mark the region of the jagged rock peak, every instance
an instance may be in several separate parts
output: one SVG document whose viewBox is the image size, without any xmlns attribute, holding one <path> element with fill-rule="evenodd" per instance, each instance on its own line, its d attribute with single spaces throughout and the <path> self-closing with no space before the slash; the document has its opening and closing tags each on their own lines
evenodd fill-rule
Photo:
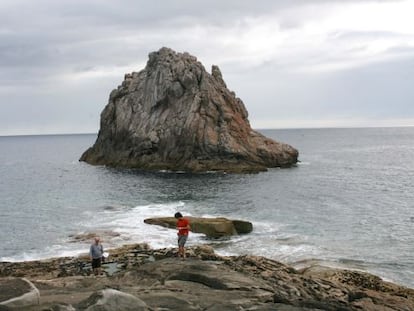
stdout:
<svg viewBox="0 0 414 311">
<path fill-rule="evenodd" d="M 80 160 L 91 164 L 162 170 L 251 172 L 264 170 L 268 167 L 286 167 L 297 163 L 298 152 L 293 147 L 270 139 L 251 129 L 248 119 L 248 113 L 241 99 L 237 98 L 234 93 L 227 88 L 219 68 L 213 64 L 211 74 L 207 72 L 202 64 L 193 56 L 188 53 L 179 53 L 164 47 L 158 51 L 150 53 L 148 62 L 143 70 L 126 74 L 121 85 L 111 92 L 108 103 L 101 114 L 100 130 L 94 146 L 85 151 Z"/>
</svg>

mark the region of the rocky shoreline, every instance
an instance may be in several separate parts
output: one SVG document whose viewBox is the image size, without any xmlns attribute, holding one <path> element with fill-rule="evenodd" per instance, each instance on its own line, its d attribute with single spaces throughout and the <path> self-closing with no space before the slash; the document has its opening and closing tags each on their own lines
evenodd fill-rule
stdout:
<svg viewBox="0 0 414 311">
<path fill-rule="evenodd" d="M 288 310 L 414 310 L 414 290 L 384 281 L 376 276 L 362 272 L 314 266 L 298 270 L 276 261 L 258 256 L 244 256 L 230 257 L 217 255 L 210 246 L 205 245 L 188 248 L 188 260 L 181 260 L 176 257 L 176 249 L 151 249 L 145 244 L 133 244 L 110 250 L 110 256 L 104 265 L 105 275 L 98 277 L 91 276 L 89 261 L 86 256 L 55 258 L 47 260 L 14 263 L 4 262 L 0 263 L 0 310 Z M 12 300 L 17 296 L 21 296 L 25 288 L 30 290 L 30 295 L 26 296 L 26 301 Z"/>
</svg>

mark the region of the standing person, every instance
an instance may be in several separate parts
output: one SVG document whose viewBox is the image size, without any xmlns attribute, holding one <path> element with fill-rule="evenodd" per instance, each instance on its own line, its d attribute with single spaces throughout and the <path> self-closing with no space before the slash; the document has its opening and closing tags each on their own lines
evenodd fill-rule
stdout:
<svg viewBox="0 0 414 311">
<path fill-rule="evenodd" d="M 101 264 L 103 253 L 104 253 L 102 244 L 100 242 L 100 238 L 95 236 L 94 243 L 91 244 L 90 248 L 90 252 L 89 252 L 92 265 L 93 272 L 96 276 L 101 274 Z"/>
<path fill-rule="evenodd" d="M 184 247 L 187 240 L 190 228 L 189 220 L 183 217 L 181 213 L 177 212 L 174 216 L 177 220 L 177 224 L 176 226 L 178 231 L 177 236 L 178 234 L 178 256 L 183 258 L 184 260 L 186 257 L 185 249 Z"/>
</svg>

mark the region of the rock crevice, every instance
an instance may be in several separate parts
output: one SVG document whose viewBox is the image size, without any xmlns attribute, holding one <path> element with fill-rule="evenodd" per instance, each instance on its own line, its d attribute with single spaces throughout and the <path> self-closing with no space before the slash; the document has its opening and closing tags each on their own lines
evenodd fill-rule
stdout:
<svg viewBox="0 0 414 311">
<path fill-rule="evenodd" d="M 142 71 L 126 74 L 121 85 L 111 92 L 108 103 L 101 114 L 100 130 L 95 144 L 82 155 L 80 160 L 96 165 L 150 169 L 182 170 L 195 172 L 206 171 L 251 172 L 264 170 L 269 167 L 289 167 L 297 162 L 298 152 L 293 147 L 270 139 L 251 129 L 248 119 L 248 113 L 241 99 L 228 89 L 218 66 L 213 65 L 211 74 L 207 72 L 201 63 L 193 56 L 187 53 L 178 53 L 168 48 L 163 48 L 158 51 L 150 53 L 146 67 Z"/>
</svg>

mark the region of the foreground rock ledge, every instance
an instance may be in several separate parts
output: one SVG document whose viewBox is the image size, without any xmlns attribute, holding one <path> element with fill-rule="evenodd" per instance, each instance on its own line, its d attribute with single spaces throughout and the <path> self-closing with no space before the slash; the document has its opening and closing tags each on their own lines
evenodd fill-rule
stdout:
<svg viewBox="0 0 414 311">
<path fill-rule="evenodd" d="M 196 172 L 213 171 L 240 172 L 253 172 L 262 171 L 270 167 L 288 167 L 297 163 L 298 151 L 289 145 L 277 142 L 262 135 L 251 128 L 248 119 L 248 113 L 241 99 L 237 98 L 233 92 L 228 89 L 217 66 L 213 66 L 210 75 L 196 58 L 187 53 L 178 53 L 168 48 L 162 48 L 157 52 L 150 53 L 145 69 L 125 75 L 123 83 L 112 91 L 107 105 L 101 114 L 100 130 L 95 144 L 81 155 L 80 160 L 91 164 L 118 167 Z"/>
<path fill-rule="evenodd" d="M 176 257 L 176 249 L 149 249 L 146 244 L 127 245 L 110 251 L 110 261 L 104 265 L 107 275 L 99 278 L 91 276 L 87 258 L 59 258 L 42 261 L 15 263 L 0 263 L 0 280 L 7 278 L 7 282 L 0 282 L 0 293 L 4 291 L 1 284 L 8 285 L 13 276 L 17 279 L 13 283 L 21 283 L 18 278 L 24 276 L 31 281 L 40 293 L 40 300 L 32 305 L 17 310 L 201 310 L 286 310 L 290 311 L 345 310 L 414 310 L 414 290 L 383 281 L 379 277 L 363 272 L 333 269 L 315 266 L 299 271 L 281 263 L 263 257 L 253 256 L 224 257 L 216 255 L 211 247 L 205 245 L 188 248 L 189 259 L 183 261 Z M 7 307 L 2 307 L 0 301 L 0 310 L 8 310 Z M 23 291 L 15 293 L 20 296 Z"/>
<path fill-rule="evenodd" d="M 240 220 L 232 220 L 225 218 L 220 217 L 216 218 L 194 217 L 185 217 L 190 221 L 191 231 L 197 233 L 202 233 L 209 237 L 215 238 L 234 235 L 239 234 L 244 234 L 249 233 L 253 230 L 253 226 L 251 222 Z M 177 219 L 173 217 L 158 217 L 156 218 L 148 218 L 143 221 L 148 224 L 157 225 L 173 229 L 176 229 Z"/>
</svg>

